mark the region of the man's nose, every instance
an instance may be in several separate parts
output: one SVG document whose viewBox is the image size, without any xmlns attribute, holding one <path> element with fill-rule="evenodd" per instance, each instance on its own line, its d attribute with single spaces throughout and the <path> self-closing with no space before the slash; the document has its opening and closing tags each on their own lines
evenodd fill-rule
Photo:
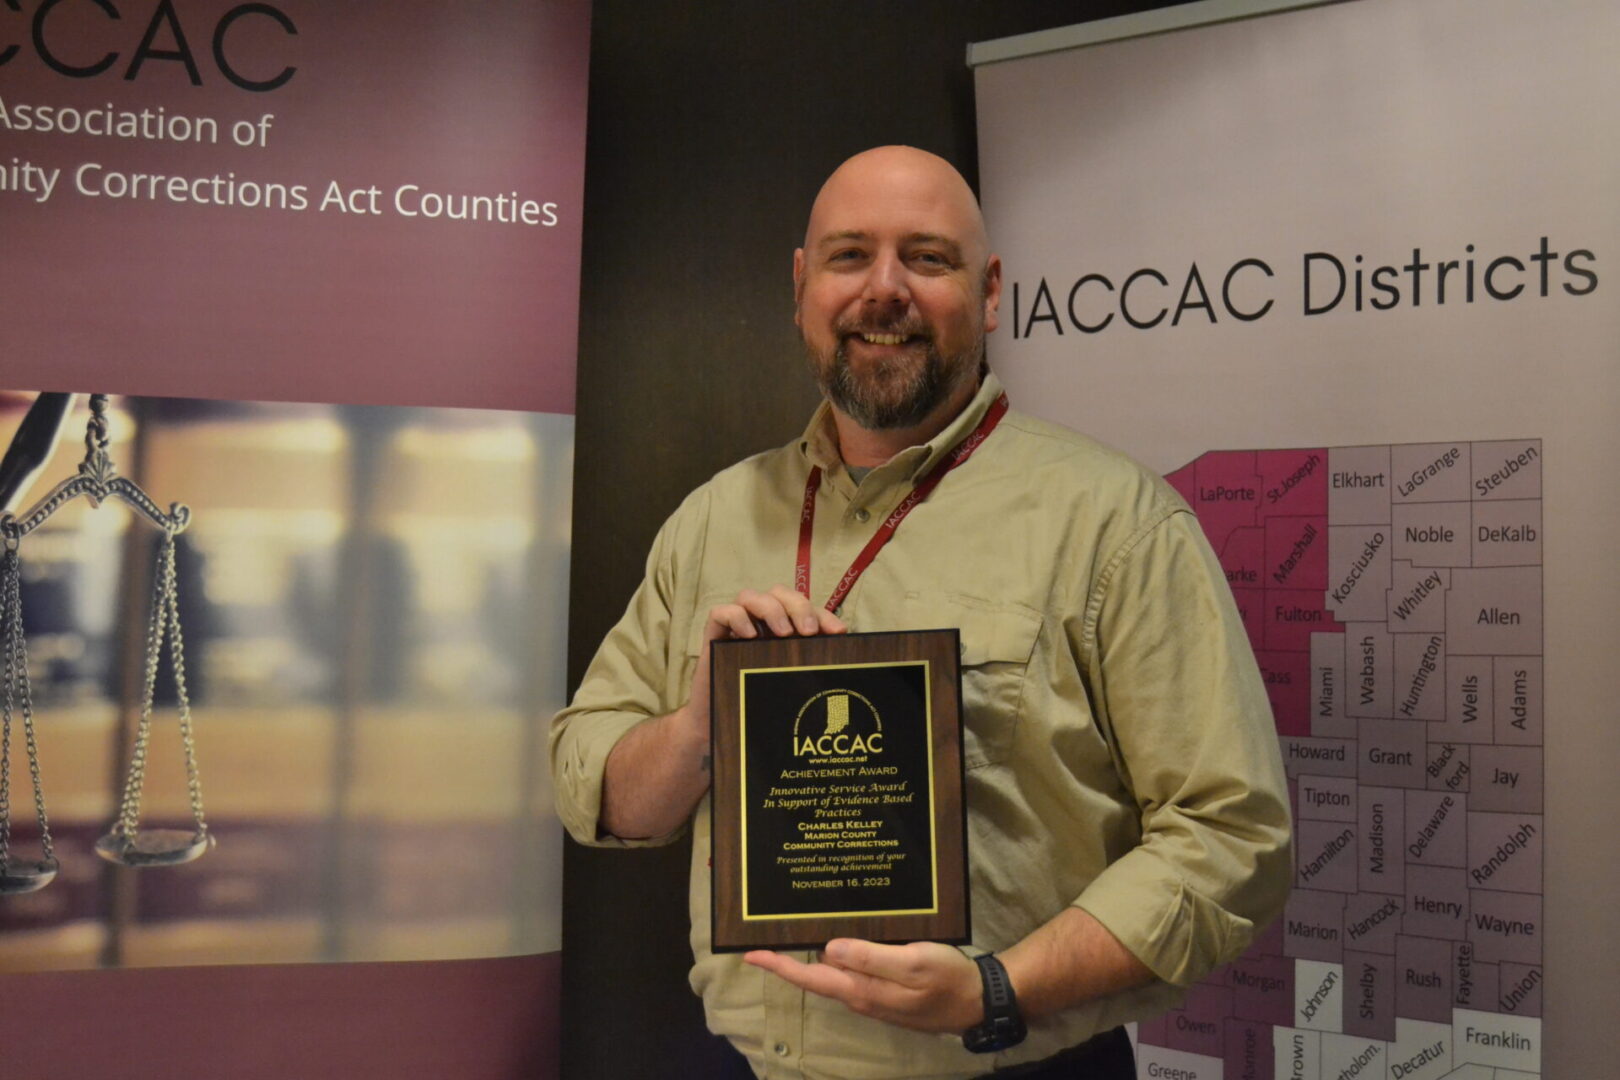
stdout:
<svg viewBox="0 0 1620 1080">
<path fill-rule="evenodd" d="M 862 299 L 876 303 L 909 303 L 909 292 L 904 264 L 895 252 L 880 254 L 869 267 Z"/>
</svg>

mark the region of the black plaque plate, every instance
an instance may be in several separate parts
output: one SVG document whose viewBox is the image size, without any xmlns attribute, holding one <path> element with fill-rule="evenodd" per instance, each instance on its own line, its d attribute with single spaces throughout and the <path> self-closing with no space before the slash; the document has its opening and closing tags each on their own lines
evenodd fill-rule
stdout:
<svg viewBox="0 0 1620 1080">
<path fill-rule="evenodd" d="M 713 797 L 711 801 L 713 949 L 817 948 L 833 937 L 847 936 L 887 942 L 922 940 L 964 943 L 969 937 L 961 741 L 958 633 L 949 629 L 718 642 L 712 648 Z"/>
</svg>

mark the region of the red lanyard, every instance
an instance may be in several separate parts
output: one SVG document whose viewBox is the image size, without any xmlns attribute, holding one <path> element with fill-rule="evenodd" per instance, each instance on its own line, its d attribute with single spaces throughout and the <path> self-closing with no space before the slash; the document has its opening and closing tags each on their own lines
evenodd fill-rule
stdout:
<svg viewBox="0 0 1620 1080">
<path fill-rule="evenodd" d="M 936 488 L 946 474 L 966 461 L 991 434 L 1010 407 L 1004 392 L 993 403 L 977 427 L 948 453 L 885 519 L 842 577 L 826 604 L 827 610 L 836 612 L 856 582 L 892 537 L 905 517 Z M 815 501 L 822 475 L 819 467 L 813 467 L 807 479 L 802 511 L 795 576 L 795 589 L 809 598 L 811 546 L 815 513 Z"/>
</svg>

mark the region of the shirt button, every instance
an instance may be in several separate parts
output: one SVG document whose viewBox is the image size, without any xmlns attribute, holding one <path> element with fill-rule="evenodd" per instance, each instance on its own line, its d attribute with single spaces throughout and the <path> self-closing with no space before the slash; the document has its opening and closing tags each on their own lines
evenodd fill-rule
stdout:
<svg viewBox="0 0 1620 1080">
<path fill-rule="evenodd" d="M 863 507 L 855 510 L 853 515 L 856 520 L 861 523 L 867 522 L 870 517 L 870 511 Z"/>
<path fill-rule="evenodd" d="M 787 1056 L 789 1052 L 789 1048 L 787 1044 L 782 1042 L 777 1042 L 773 1048 L 775 1053 L 779 1056 Z"/>
</svg>

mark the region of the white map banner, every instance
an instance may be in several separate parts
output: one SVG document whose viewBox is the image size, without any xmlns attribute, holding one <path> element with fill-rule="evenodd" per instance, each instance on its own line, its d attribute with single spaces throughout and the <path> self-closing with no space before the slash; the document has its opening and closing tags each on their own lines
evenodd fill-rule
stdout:
<svg viewBox="0 0 1620 1080">
<path fill-rule="evenodd" d="M 1620 812 L 1610 772 L 1620 750 L 1606 670 L 1620 646 L 1620 584 L 1611 553 L 1620 530 L 1620 306 L 1611 295 L 1620 240 L 1620 126 L 1605 117 L 1620 96 L 1620 5 L 1594 0 L 1542 5 L 1491 0 L 1364 0 L 991 63 L 977 69 L 982 190 L 993 241 L 1006 262 L 1002 320 L 990 357 L 1017 405 L 1118 445 L 1166 474 L 1198 513 L 1238 599 L 1271 694 L 1297 819 L 1294 892 L 1285 915 L 1243 958 L 1194 988 L 1180 1010 L 1139 1027 L 1141 1075 L 1193 1080 L 1415 1080 L 1606 1074 L 1620 992 L 1608 976 L 1620 963 L 1620 861 L 1610 857 Z"/>
</svg>

